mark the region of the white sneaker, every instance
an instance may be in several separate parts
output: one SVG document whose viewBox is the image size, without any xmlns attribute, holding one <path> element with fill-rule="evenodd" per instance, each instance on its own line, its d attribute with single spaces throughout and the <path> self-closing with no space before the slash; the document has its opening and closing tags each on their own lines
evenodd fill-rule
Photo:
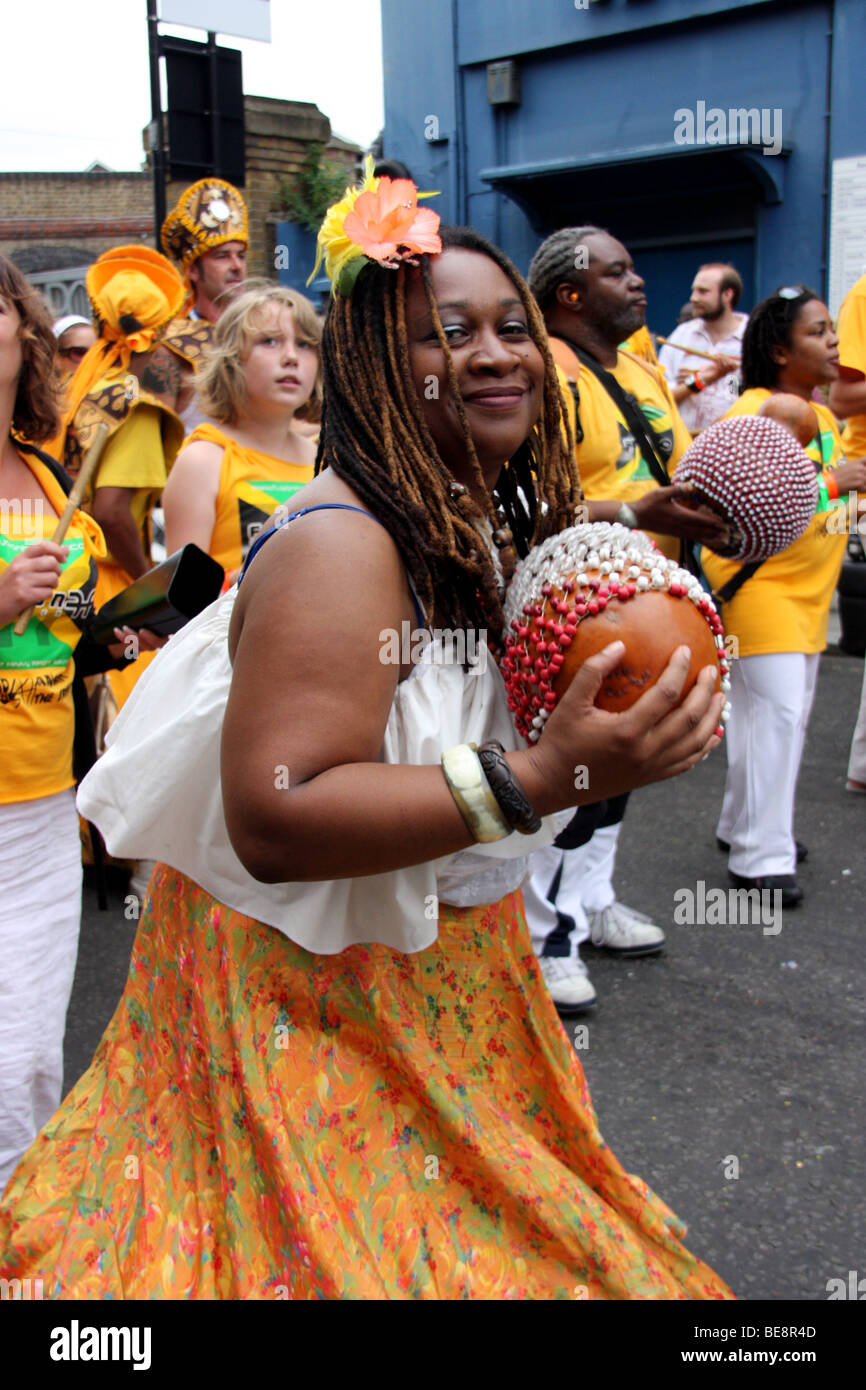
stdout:
<svg viewBox="0 0 866 1390">
<path fill-rule="evenodd" d="M 549 956 L 540 956 L 539 963 L 553 1000 L 560 1014 L 567 1016 L 582 1012 L 596 1003 L 596 994 L 590 982 L 586 968 L 579 958 Z"/>
<path fill-rule="evenodd" d="M 665 937 L 663 931 L 645 915 L 616 901 L 602 911 L 589 914 L 590 930 L 590 939 L 593 946 L 621 955 L 637 956 L 657 953 L 664 949 Z"/>
</svg>

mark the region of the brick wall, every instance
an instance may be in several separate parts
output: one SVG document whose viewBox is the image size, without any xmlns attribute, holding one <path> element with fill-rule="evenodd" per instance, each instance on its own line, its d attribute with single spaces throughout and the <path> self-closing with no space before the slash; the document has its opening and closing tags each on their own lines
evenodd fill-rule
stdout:
<svg viewBox="0 0 866 1390">
<path fill-rule="evenodd" d="M 152 175 L 147 168 L 141 172 L 47 173 L 0 173 L 0 250 L 7 256 L 40 247 L 42 261 L 51 258 L 51 247 L 75 246 L 94 259 L 104 250 L 127 241 L 154 245 Z M 249 209 L 251 242 L 248 260 L 250 274 L 274 276 L 274 224 L 278 220 L 280 183 L 297 171 L 310 142 L 325 143 L 328 157 L 351 173 L 360 154 L 359 147 L 331 136 L 330 121 L 312 104 L 249 96 L 245 98 L 246 148 L 246 183 L 243 192 Z M 171 207 L 187 183 L 174 182 L 167 185 L 167 207 Z"/>
</svg>

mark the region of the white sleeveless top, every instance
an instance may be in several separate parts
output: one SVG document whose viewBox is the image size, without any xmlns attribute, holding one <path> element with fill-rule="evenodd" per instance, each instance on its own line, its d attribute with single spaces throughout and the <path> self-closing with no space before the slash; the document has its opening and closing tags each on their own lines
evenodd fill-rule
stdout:
<svg viewBox="0 0 866 1390">
<path fill-rule="evenodd" d="M 310 952 L 332 955 L 355 943 L 378 942 L 408 953 L 424 950 L 437 939 L 439 901 L 463 907 L 492 903 L 520 886 L 527 874 L 529 852 L 550 843 L 572 811 L 548 818 L 533 837 L 518 834 L 414 867 L 357 878 L 311 882 L 259 883 L 245 869 L 231 846 L 224 819 L 220 778 L 220 736 L 231 677 L 227 631 L 238 588 L 234 587 L 171 638 L 144 672 L 107 735 L 107 751 L 82 782 L 78 797 L 79 812 L 98 826 L 112 856 L 160 860 L 183 872 L 222 903 L 276 928 Z M 408 678 L 397 686 L 378 760 L 395 764 L 438 764 L 442 751 L 460 743 L 498 739 L 508 751 L 518 747 L 501 676 L 490 653 L 480 650 L 477 674 L 447 660 L 436 636 Z"/>
</svg>

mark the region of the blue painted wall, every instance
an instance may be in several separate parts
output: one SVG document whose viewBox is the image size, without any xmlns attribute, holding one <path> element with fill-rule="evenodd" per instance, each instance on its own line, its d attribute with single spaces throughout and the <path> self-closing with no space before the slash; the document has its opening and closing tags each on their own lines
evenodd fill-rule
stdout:
<svg viewBox="0 0 866 1390">
<path fill-rule="evenodd" d="M 585 10 L 560 0 L 382 0 L 385 89 L 385 154 L 406 161 L 420 186 L 443 190 L 435 205 L 446 220 L 467 221 L 498 241 L 524 271 L 541 238 L 559 225 L 599 220 L 626 241 L 648 283 L 650 326 L 669 332 L 699 262 L 717 258 L 734 260 L 746 279 L 745 308 L 780 283 L 803 279 L 825 292 L 828 160 L 866 152 L 862 73 L 866 57 L 866 0 L 598 0 Z M 708 107 L 781 110 L 782 154 L 748 154 L 733 146 L 685 148 L 675 146 L 676 111 Z M 518 60 L 522 102 L 509 109 L 488 104 L 486 63 L 510 57 Z M 539 166 L 559 160 L 560 171 L 542 178 Z"/>
</svg>

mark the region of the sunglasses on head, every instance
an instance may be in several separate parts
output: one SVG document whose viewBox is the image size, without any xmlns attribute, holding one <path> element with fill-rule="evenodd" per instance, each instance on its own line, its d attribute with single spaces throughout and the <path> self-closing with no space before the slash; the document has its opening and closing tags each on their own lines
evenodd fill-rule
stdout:
<svg viewBox="0 0 866 1390">
<path fill-rule="evenodd" d="M 787 286 L 778 289 L 775 293 L 775 297 L 787 300 L 791 300 L 802 297 L 809 292 L 806 286 L 801 285 Z"/>
</svg>

